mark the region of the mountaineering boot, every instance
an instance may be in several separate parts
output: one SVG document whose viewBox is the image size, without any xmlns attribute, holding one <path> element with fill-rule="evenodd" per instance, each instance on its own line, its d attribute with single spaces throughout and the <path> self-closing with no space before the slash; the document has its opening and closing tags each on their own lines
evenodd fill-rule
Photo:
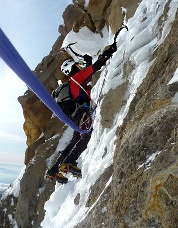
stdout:
<svg viewBox="0 0 178 228">
<path fill-rule="evenodd" d="M 64 176 L 63 175 L 60 171 L 56 176 L 56 181 L 58 181 L 58 183 L 65 184 L 68 182 L 68 178 L 67 178 Z"/>
<path fill-rule="evenodd" d="M 46 174 L 46 178 L 48 178 L 54 180 L 55 180 L 55 178 L 58 172 L 58 163 L 55 163 L 51 168 L 47 170 Z"/>
<path fill-rule="evenodd" d="M 52 180 L 55 180 L 62 184 L 66 184 L 68 182 L 68 178 L 64 177 L 62 173 L 58 172 L 60 173 L 55 173 L 51 170 L 48 170 L 46 174 L 46 178 L 48 178 Z"/>
<path fill-rule="evenodd" d="M 74 165 L 70 164 L 62 163 L 59 168 L 60 171 L 66 173 L 70 172 L 74 177 L 82 177 L 81 170 L 81 169 Z"/>
<path fill-rule="evenodd" d="M 81 169 L 76 166 L 75 166 L 71 164 L 69 165 L 70 167 L 70 171 L 74 177 L 78 177 L 76 178 L 82 177 Z"/>
<path fill-rule="evenodd" d="M 46 178 L 48 178 L 52 180 L 55 180 L 56 178 L 57 173 L 53 172 L 53 170 L 51 169 L 47 171 L 46 174 Z"/>
</svg>

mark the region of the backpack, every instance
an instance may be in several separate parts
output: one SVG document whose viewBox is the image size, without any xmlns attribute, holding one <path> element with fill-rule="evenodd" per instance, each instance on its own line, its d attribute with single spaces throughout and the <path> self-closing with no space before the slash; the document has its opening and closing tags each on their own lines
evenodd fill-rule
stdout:
<svg viewBox="0 0 178 228">
<path fill-rule="evenodd" d="M 57 103 L 60 102 L 61 102 L 72 99 L 70 93 L 70 86 L 69 82 L 66 82 L 62 84 L 54 91 L 53 91 L 52 95 L 54 99 L 55 99 Z"/>
<path fill-rule="evenodd" d="M 70 94 L 70 83 L 68 82 L 64 82 L 66 83 L 61 84 L 57 89 L 52 92 L 52 95 L 55 100 L 66 115 L 70 118 L 72 118 L 72 114 L 75 112 L 77 105 L 76 101 L 73 100 Z"/>
<path fill-rule="evenodd" d="M 65 114 L 74 121 L 74 123 L 82 129 L 88 130 L 89 129 L 92 122 L 92 119 L 89 113 L 89 107 L 85 107 L 80 104 L 79 104 L 74 100 L 72 98 L 70 94 L 70 83 L 68 82 L 64 82 L 66 83 L 61 84 L 56 90 L 52 92 L 52 95 L 53 97 L 56 101 Z"/>
</svg>

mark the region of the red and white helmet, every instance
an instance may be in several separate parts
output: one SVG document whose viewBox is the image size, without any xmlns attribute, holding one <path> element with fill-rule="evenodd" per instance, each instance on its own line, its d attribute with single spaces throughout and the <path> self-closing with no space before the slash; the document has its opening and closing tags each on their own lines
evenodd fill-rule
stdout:
<svg viewBox="0 0 178 228">
<path fill-rule="evenodd" d="M 63 73 L 67 76 L 69 76 L 70 73 L 73 65 L 75 63 L 74 60 L 70 59 L 65 61 L 64 62 L 61 66 L 61 69 L 62 73 Z"/>
</svg>

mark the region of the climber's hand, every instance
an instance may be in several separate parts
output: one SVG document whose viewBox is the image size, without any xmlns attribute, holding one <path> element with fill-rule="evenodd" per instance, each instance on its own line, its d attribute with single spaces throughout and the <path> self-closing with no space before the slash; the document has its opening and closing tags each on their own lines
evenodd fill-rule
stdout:
<svg viewBox="0 0 178 228">
<path fill-rule="evenodd" d="M 85 54 L 83 57 L 85 62 L 88 64 L 86 65 L 91 65 L 92 63 L 92 57 L 89 55 Z"/>
<path fill-rule="evenodd" d="M 117 51 L 117 46 L 115 41 L 112 45 L 111 44 L 109 49 L 111 50 L 112 54 L 113 53 Z"/>
</svg>

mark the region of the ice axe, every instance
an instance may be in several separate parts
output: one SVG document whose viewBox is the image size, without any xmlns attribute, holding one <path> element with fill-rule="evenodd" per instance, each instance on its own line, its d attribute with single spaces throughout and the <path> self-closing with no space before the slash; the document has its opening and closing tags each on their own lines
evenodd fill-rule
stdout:
<svg viewBox="0 0 178 228">
<path fill-rule="evenodd" d="M 116 40 L 118 36 L 122 29 L 124 29 L 125 28 L 128 32 L 128 27 L 127 26 L 123 24 L 121 28 L 119 28 L 117 32 L 115 34 L 114 39 L 114 43 L 116 43 Z"/>
</svg>

